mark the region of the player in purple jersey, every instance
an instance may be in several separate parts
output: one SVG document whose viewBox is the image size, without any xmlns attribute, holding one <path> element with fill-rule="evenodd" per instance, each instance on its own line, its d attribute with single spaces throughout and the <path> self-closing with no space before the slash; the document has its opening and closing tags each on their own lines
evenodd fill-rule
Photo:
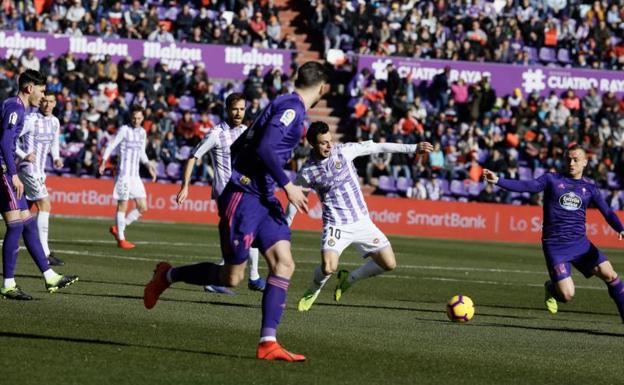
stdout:
<svg viewBox="0 0 624 385">
<path fill-rule="evenodd" d="M 24 292 L 15 282 L 14 273 L 19 247 L 19 239 L 23 236 L 24 244 L 42 273 L 44 277 L 47 290 L 52 293 L 77 281 L 78 276 L 66 276 L 58 274 L 51 269 L 47 258 L 38 235 L 37 223 L 31 215 L 24 194 L 24 187 L 18 176 L 15 160 L 16 154 L 16 142 L 23 128 L 26 109 L 32 106 L 38 106 L 42 98 L 45 87 L 45 78 L 38 71 L 28 70 L 19 75 L 18 84 L 19 91 L 17 96 L 5 100 L 0 107 L 0 209 L 7 228 L 4 237 L 2 248 L 3 270 L 3 284 L 0 290 L 0 296 L 7 299 L 24 300 L 32 300 L 31 296 Z"/>
<path fill-rule="evenodd" d="M 499 177 L 490 170 L 484 170 L 484 178 L 487 182 L 512 191 L 537 193 L 544 190 L 542 246 L 550 278 L 545 284 L 545 305 L 553 315 L 558 309 L 558 302 L 568 302 L 573 298 L 575 289 L 571 274 L 571 264 L 587 278 L 596 275 L 606 283 L 610 295 L 616 304 L 621 317 L 624 322 L 624 285 L 605 255 L 589 241 L 586 235 L 586 211 L 591 202 L 595 205 L 609 224 L 619 235 L 620 241 L 624 235 L 624 227 L 617 216 L 606 203 L 600 191 L 593 181 L 583 176 L 583 172 L 588 163 L 585 151 L 580 145 L 573 145 L 565 153 L 566 174 L 547 173 L 536 179 L 527 181 L 507 180 Z"/>
<path fill-rule="evenodd" d="M 56 96 L 54 92 L 46 91 L 39 106 L 39 111 L 32 112 L 26 116 L 24 127 L 20 135 L 21 142 L 16 149 L 16 153 L 20 159 L 18 174 L 24 186 L 24 193 L 30 205 L 36 205 L 38 210 L 37 223 L 39 235 L 44 251 L 51 266 L 61 266 L 65 263 L 50 250 L 48 242 L 49 219 L 51 208 L 51 203 L 45 182 L 46 178 L 45 167 L 48 153 L 51 153 L 54 167 L 58 169 L 63 167 L 63 162 L 60 156 L 59 140 L 60 132 L 60 122 L 52 113 L 56 105 Z"/>
<path fill-rule="evenodd" d="M 316 267 L 312 283 L 298 303 L 298 311 L 309 311 L 324 285 L 337 270 L 340 256 L 349 245 L 354 244 L 364 258 L 368 258 L 363 265 L 352 271 L 342 270 L 338 271 L 338 282 L 334 294 L 335 301 L 340 301 L 343 293 L 359 280 L 373 277 L 395 269 L 396 259 L 389 240 L 372 221 L 360 187 L 358 173 L 352 161 L 357 157 L 385 152 L 389 153 L 424 154 L 433 151 L 433 146 L 427 142 L 416 144 L 360 142 L 358 143 L 332 144 L 332 135 L 326 122 L 315 122 L 310 125 L 306 137 L 312 148 L 312 155 L 300 170 L 295 183 L 313 189 L 317 193 L 322 204 L 323 231 L 321 241 L 321 265 Z M 290 204 L 286 212 L 290 223 L 297 210 Z"/>
<path fill-rule="evenodd" d="M 210 153 L 214 174 L 212 185 L 212 198 L 216 200 L 223 191 L 231 176 L 230 146 L 248 127 L 242 124 L 245 112 L 245 101 L 243 93 L 232 93 L 226 99 L 226 107 L 227 119 L 210 130 L 199 144 L 192 150 L 191 154 L 184 167 L 181 186 L 176 198 L 177 205 L 182 205 L 188 195 L 188 189 L 193 169 L 198 159 L 200 159 L 208 152 Z M 259 252 L 257 248 L 251 248 L 249 258 L 249 274 L 248 289 L 258 291 L 263 291 L 266 284 L 265 280 L 258 275 L 258 262 Z M 230 288 L 214 285 L 206 285 L 204 290 L 210 293 L 235 294 Z M 225 263 L 222 258 L 220 264 Z"/>
<path fill-rule="evenodd" d="M 218 199 L 220 221 L 219 226 L 222 254 L 225 262 L 223 266 L 207 263 L 172 268 L 170 264 L 162 262 L 157 265 L 153 278 L 144 289 L 144 306 L 149 309 L 155 305 L 160 295 L 171 283 L 180 281 L 198 285 L 216 284 L 232 287 L 237 285 L 244 277 L 245 266 L 251 246 L 258 247 L 266 259 L 270 270 L 262 302 L 262 323 L 259 344 L 256 353 L 257 358 L 267 360 L 304 361 L 305 356 L 288 352 L 277 342 L 276 331 L 286 305 L 286 294 L 295 268 L 290 246 L 290 231 L 282 208 L 273 191 L 278 187 L 283 188 L 289 200 L 301 211 L 307 212 L 307 200 L 302 187 L 294 185 L 282 169 L 302 137 L 305 112 L 315 105 L 328 90 L 327 76 L 322 65 L 316 62 L 307 62 L 299 68 L 295 82 L 295 92 L 279 96 L 266 107 L 248 130 L 232 146 L 232 175 L 229 183 Z"/>
</svg>

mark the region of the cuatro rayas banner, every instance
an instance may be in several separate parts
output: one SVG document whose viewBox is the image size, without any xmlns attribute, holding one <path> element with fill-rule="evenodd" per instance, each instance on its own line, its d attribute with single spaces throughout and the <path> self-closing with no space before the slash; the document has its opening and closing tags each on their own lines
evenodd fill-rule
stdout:
<svg viewBox="0 0 624 385">
<path fill-rule="evenodd" d="M 489 77 L 492 88 L 496 91 L 498 96 L 510 95 L 517 87 L 526 95 L 535 91 L 544 96 L 554 90 L 558 95 L 570 89 L 580 96 L 585 95 L 592 87 L 596 88 L 599 94 L 612 91 L 619 97 L 624 96 L 624 71 L 591 70 L 575 68 L 548 67 L 540 66 L 527 66 L 491 63 L 458 61 L 428 60 L 400 57 L 358 56 L 358 72 L 367 67 L 377 79 L 387 79 L 387 65 L 392 63 L 402 78 L 409 77 L 417 86 L 422 82 L 430 82 L 436 74 L 442 71 L 447 66 L 451 67 L 450 81 L 453 82 L 461 78 L 468 84 L 476 83 L 484 77 Z"/>
<path fill-rule="evenodd" d="M 367 201 L 372 219 L 386 234 L 422 237 L 529 243 L 538 243 L 540 239 L 542 211 L 541 207 L 451 202 L 421 201 L 403 198 L 389 198 L 377 196 L 367 196 Z M 110 217 L 113 221 L 115 202 L 112 196 L 114 181 L 110 179 L 91 179 L 49 176 L 46 182 L 52 202 L 52 213 L 57 214 L 91 217 Z M 217 205 L 210 199 L 211 188 L 206 186 L 191 186 L 188 198 L 181 207 L 174 202 L 180 185 L 145 182 L 148 198 L 148 211 L 143 218 L 153 220 L 213 224 L 218 223 Z M 596 209 L 588 210 L 587 233 L 593 242 L 602 247 L 624 247 L 624 242 L 619 242 L 617 236 Z M 297 214 L 293 225 L 293 229 L 319 231 L 322 225 L 320 205 L 315 195 L 310 194 L 310 215 Z M 280 194 L 280 199 L 285 202 L 284 194 Z M 619 211 L 620 218 L 624 218 Z"/>
<path fill-rule="evenodd" d="M 209 77 L 244 80 L 250 69 L 259 65 L 268 70 L 279 66 L 283 72 L 288 72 L 291 64 L 291 51 L 287 50 L 200 44 L 150 42 L 145 40 L 121 39 L 105 39 L 90 36 L 76 37 L 61 35 L 27 32 L 0 31 L 0 57 L 5 58 L 12 56 L 20 57 L 26 49 L 32 49 L 37 57 L 42 58 L 52 53 L 57 57 L 70 51 L 78 58 L 85 58 L 89 53 L 98 59 L 110 54 L 112 62 L 117 62 L 127 57 L 137 60 L 144 58 L 149 59 L 151 64 L 159 62 L 166 62 L 171 69 L 179 69 L 182 64 L 186 63 L 193 64 L 204 63 Z"/>
</svg>

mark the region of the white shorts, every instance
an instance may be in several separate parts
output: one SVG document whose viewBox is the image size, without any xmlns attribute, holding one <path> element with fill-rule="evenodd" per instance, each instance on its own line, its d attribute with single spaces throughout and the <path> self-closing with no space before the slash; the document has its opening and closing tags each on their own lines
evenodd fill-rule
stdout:
<svg viewBox="0 0 624 385">
<path fill-rule="evenodd" d="M 132 199 L 137 199 L 146 198 L 146 193 L 143 182 L 140 177 L 124 177 L 122 178 L 118 178 L 116 181 L 113 194 L 113 198 L 119 201 L 126 201 Z"/>
<path fill-rule="evenodd" d="M 48 192 L 45 183 L 46 175 L 26 173 L 27 172 L 18 172 L 19 177 L 24 186 L 24 195 L 28 201 L 38 201 L 47 197 L 48 197 Z"/>
<path fill-rule="evenodd" d="M 390 245 L 389 240 L 373 222 L 368 217 L 354 223 L 343 225 L 325 225 L 323 231 L 321 242 L 321 251 L 334 251 L 340 256 L 345 249 L 353 243 L 363 256 L 382 250 Z"/>
</svg>

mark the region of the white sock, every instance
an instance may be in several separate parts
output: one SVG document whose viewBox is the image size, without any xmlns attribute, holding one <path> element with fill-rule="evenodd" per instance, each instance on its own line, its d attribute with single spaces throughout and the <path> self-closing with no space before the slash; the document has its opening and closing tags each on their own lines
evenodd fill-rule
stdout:
<svg viewBox="0 0 624 385">
<path fill-rule="evenodd" d="M 56 272 L 51 269 L 49 269 L 45 271 L 44 270 L 43 275 L 45 280 L 48 281 L 59 276 Z"/>
<path fill-rule="evenodd" d="M 310 291 L 320 291 L 331 277 L 331 274 L 327 275 L 325 275 L 323 271 L 321 266 L 320 265 L 315 268 L 314 272 L 314 276 L 312 284 L 309 288 Z"/>
<path fill-rule="evenodd" d="M 130 226 L 133 222 L 138 220 L 141 216 L 142 215 L 139 211 L 139 210 L 135 208 L 129 213 L 125 219 L 125 224 L 126 226 Z"/>
<path fill-rule="evenodd" d="M 12 288 L 16 286 L 16 282 L 14 278 L 5 278 L 3 284 L 3 288 L 8 289 Z"/>
<path fill-rule="evenodd" d="M 260 343 L 272 341 L 276 342 L 277 341 L 275 336 L 264 336 L 266 337 L 261 337 L 259 341 Z"/>
<path fill-rule="evenodd" d="M 171 274 L 172 268 L 170 268 L 167 272 L 166 274 L 166 278 L 169 283 L 172 283 L 172 279 Z"/>
<path fill-rule="evenodd" d="M 126 226 L 125 223 L 125 213 L 121 212 L 117 212 L 116 217 L 116 222 L 118 233 L 118 239 L 120 240 L 124 240 L 125 236 L 124 231 Z"/>
<path fill-rule="evenodd" d="M 49 218 L 50 213 L 43 211 L 39 211 L 37 217 L 38 234 L 46 257 L 50 255 L 50 252 L 48 242 Z"/>
<path fill-rule="evenodd" d="M 359 280 L 376 276 L 381 274 L 387 271 L 377 264 L 373 259 L 369 259 L 366 263 L 351 272 L 348 278 L 348 282 L 351 284 Z"/>
<path fill-rule="evenodd" d="M 260 278 L 258 270 L 259 250 L 256 248 L 250 248 L 249 253 L 249 279 L 254 281 Z"/>
</svg>

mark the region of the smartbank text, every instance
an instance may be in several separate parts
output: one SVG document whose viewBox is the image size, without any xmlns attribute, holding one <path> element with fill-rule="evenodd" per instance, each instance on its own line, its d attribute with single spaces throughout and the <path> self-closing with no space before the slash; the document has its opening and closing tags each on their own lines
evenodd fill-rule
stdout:
<svg viewBox="0 0 624 385">
<path fill-rule="evenodd" d="M 408 210 L 406 213 L 406 219 L 405 221 L 407 225 L 455 228 L 474 229 L 486 229 L 487 225 L 487 221 L 485 217 L 481 215 L 471 216 L 465 216 L 457 213 L 429 214 L 418 212 L 415 210 Z M 371 211 L 370 216 L 373 221 L 381 223 L 401 223 L 401 217 L 403 213 L 387 210 L 381 211 Z"/>
</svg>

